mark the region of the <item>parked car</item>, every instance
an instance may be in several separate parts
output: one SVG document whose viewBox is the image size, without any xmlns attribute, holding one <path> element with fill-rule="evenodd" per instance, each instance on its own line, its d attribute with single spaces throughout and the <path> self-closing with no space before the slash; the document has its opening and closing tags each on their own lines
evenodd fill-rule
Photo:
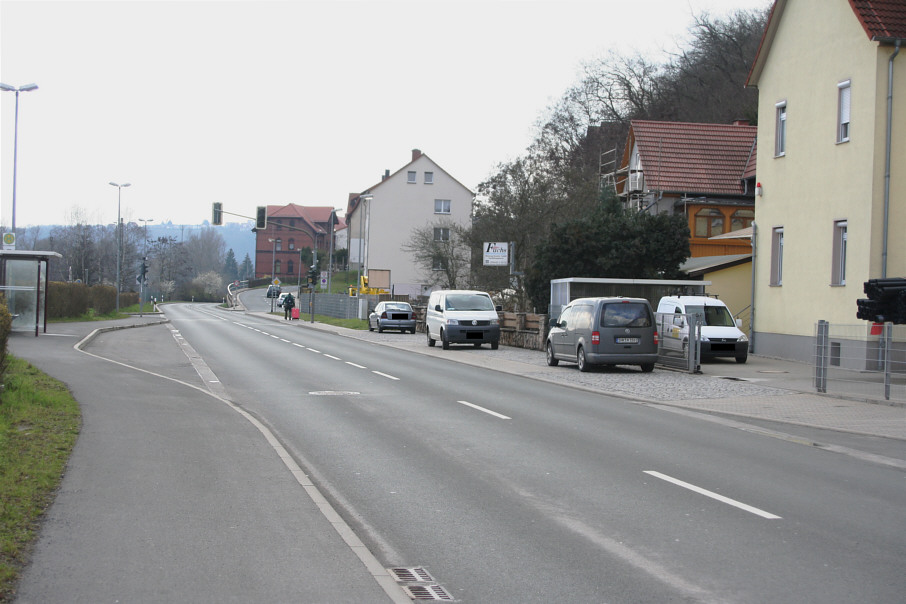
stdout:
<svg viewBox="0 0 906 604">
<path fill-rule="evenodd" d="M 374 309 L 370 311 L 369 318 L 369 331 L 376 329 L 381 333 L 386 329 L 399 330 L 404 333 L 408 330 L 412 333 L 416 333 L 416 321 L 415 314 L 410 304 L 405 302 L 391 301 L 383 301 L 378 303 Z"/>
<path fill-rule="evenodd" d="M 282 308 L 283 304 L 284 301 L 287 296 L 290 295 L 288 291 L 284 293 L 280 293 L 276 303 L 278 307 Z"/>
<path fill-rule="evenodd" d="M 550 331 L 545 344 L 547 364 L 554 367 L 561 361 L 576 363 L 580 371 L 588 371 L 593 365 L 639 365 L 643 372 L 652 372 L 658 355 L 658 336 L 652 309 L 648 301 L 642 298 L 607 297 L 603 298 L 580 298 L 569 303 L 562 311 L 559 317 L 550 321 Z"/>
<path fill-rule="evenodd" d="M 431 293 L 426 312 L 426 332 L 428 346 L 434 346 L 437 340 L 441 340 L 443 349 L 448 349 L 451 343 L 471 343 L 477 348 L 483 343 L 490 343 L 492 349 L 499 349 L 500 329 L 498 312 L 502 306 L 495 306 L 490 296 L 484 292 L 468 290 L 438 290 Z"/>
<path fill-rule="evenodd" d="M 734 319 L 725 303 L 717 298 L 702 296 L 666 296 L 661 298 L 658 304 L 658 313 L 681 315 L 698 315 L 701 321 L 701 358 L 726 357 L 734 357 L 737 363 L 746 363 L 749 344 L 748 337 L 740 330 L 741 320 Z M 673 321 L 669 339 L 665 333 L 664 347 L 672 346 L 685 352 L 689 342 L 689 324 L 684 317 L 678 316 Z"/>
<path fill-rule="evenodd" d="M 266 294 L 266 298 L 278 298 L 281 292 L 281 287 L 273 285 L 269 285 Z"/>
</svg>

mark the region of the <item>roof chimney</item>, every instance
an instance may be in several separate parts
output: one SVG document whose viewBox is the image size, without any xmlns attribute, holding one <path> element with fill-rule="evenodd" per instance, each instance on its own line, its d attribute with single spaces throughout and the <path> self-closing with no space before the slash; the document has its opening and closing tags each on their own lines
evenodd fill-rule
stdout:
<svg viewBox="0 0 906 604">
<path fill-rule="evenodd" d="M 417 149 L 412 149 L 412 161 L 414 161 L 418 159 L 422 154 L 421 150 Z"/>
<path fill-rule="evenodd" d="M 733 125 L 738 126 L 746 126 L 750 125 L 750 121 L 747 119 L 737 119 L 733 121 Z"/>
<path fill-rule="evenodd" d="M 390 170 L 389 169 L 385 169 L 385 172 L 383 176 L 382 177 L 382 181 L 387 179 L 388 178 L 390 174 Z"/>
</svg>

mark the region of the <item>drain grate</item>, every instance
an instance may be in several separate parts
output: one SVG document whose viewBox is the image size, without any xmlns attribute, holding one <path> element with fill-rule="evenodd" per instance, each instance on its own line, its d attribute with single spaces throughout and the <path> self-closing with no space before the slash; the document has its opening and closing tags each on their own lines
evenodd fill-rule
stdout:
<svg viewBox="0 0 906 604">
<path fill-rule="evenodd" d="M 421 567 L 398 567 L 388 569 L 396 582 L 403 583 L 433 583 L 434 579 L 430 575 L 427 570 Z"/>
<path fill-rule="evenodd" d="M 386 569 L 411 599 L 419 601 L 453 601 L 454 599 L 444 588 L 437 584 L 428 571 L 422 567 L 396 567 Z"/>
<path fill-rule="evenodd" d="M 454 599 L 439 585 L 430 585 L 426 586 L 416 585 L 402 587 L 413 600 L 429 601 L 427 600 L 438 601 L 450 601 Z"/>
</svg>

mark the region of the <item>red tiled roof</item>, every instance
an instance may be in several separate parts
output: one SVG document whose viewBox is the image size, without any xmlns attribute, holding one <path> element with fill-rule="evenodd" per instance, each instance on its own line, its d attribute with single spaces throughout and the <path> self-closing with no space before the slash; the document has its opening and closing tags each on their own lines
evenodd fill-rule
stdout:
<svg viewBox="0 0 906 604">
<path fill-rule="evenodd" d="M 724 194 L 737 195 L 743 193 L 741 181 L 754 161 L 752 153 L 757 133 L 756 126 L 632 120 L 627 150 L 624 154 L 623 167 L 628 166 L 628 159 L 633 140 L 639 148 L 646 188 L 652 190 L 707 194 Z"/>
<path fill-rule="evenodd" d="M 329 222 L 330 215 L 334 208 L 327 206 L 318 206 L 314 207 L 302 206 L 292 203 L 283 206 L 269 205 L 267 211 L 268 218 L 297 218 L 301 219 L 311 227 L 315 232 L 326 232 L 316 225 L 319 223 L 325 224 Z"/>
<path fill-rule="evenodd" d="M 897 38 L 906 39 L 906 0 L 849 0 L 851 7 L 871 40 L 880 39 L 892 39 Z"/>
</svg>

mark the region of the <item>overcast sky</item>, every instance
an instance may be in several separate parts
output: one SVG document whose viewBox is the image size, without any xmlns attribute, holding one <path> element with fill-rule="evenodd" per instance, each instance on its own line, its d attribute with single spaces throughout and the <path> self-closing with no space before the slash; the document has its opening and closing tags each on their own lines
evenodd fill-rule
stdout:
<svg viewBox="0 0 906 604">
<path fill-rule="evenodd" d="M 14 87 L 36 82 L 38 90 L 20 93 L 16 225 L 70 224 L 75 211 L 88 223 L 115 223 L 118 191 L 107 182 L 132 183 L 122 191 L 122 216 L 193 225 L 210 219 L 212 201 L 221 201 L 225 211 L 252 217 L 256 205 L 296 203 L 345 209 L 347 196 L 377 183 L 386 168 L 394 172 L 410 161 L 412 148 L 418 148 L 473 191 L 501 163 L 520 156 L 532 139 L 534 122 L 578 79 L 580 64 L 615 48 L 627 54 L 637 50 L 658 58 L 683 38 L 695 12 L 721 15 L 736 8 L 762 8 L 768 0 L 561 0 L 529 2 L 513 0 L 331 1 L 84 1 L 0 0 L 0 81 Z M 14 93 L 1 93 L 2 225 L 9 227 L 12 201 Z"/>
</svg>

